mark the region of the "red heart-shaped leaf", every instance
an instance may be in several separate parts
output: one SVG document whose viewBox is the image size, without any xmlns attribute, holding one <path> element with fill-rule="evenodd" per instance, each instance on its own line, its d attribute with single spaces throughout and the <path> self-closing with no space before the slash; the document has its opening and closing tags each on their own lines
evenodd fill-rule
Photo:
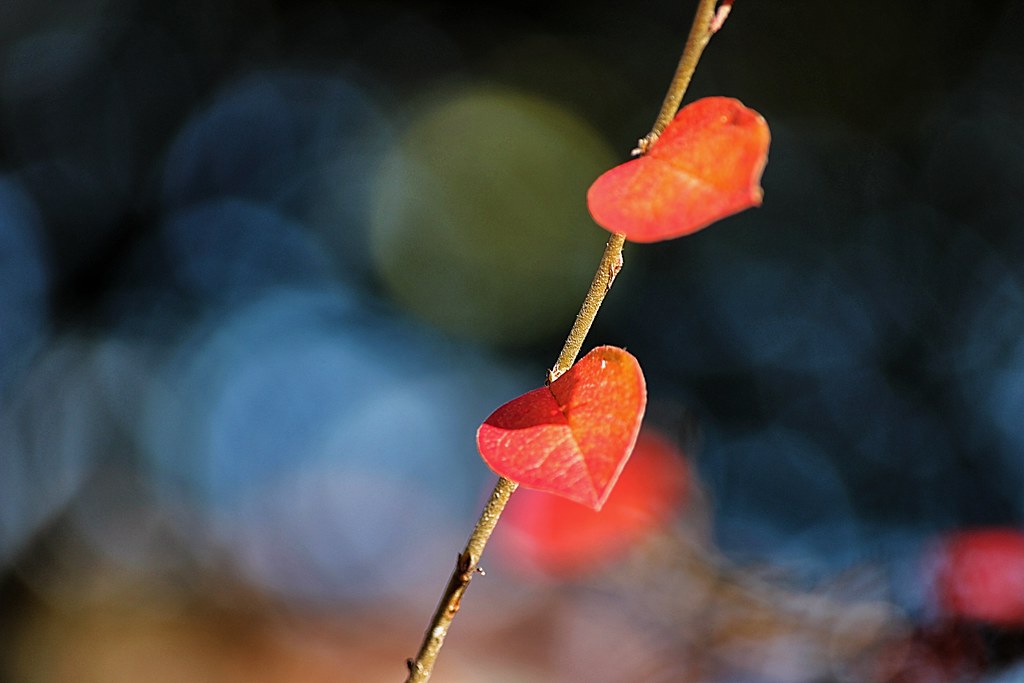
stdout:
<svg viewBox="0 0 1024 683">
<path fill-rule="evenodd" d="M 656 242 L 693 233 L 720 219 L 761 203 L 762 195 L 760 180 L 767 158 L 770 135 L 766 121 L 758 114 L 733 98 L 707 97 L 696 101 L 682 108 L 645 155 L 615 167 L 601 175 L 590 187 L 587 197 L 590 213 L 597 223 L 611 232 L 624 234 L 632 242 Z"/>
<path fill-rule="evenodd" d="M 548 386 L 531 391 L 505 404 L 492 413 L 477 431 L 477 443 L 481 456 L 497 474 L 527 487 L 557 494 L 599 510 L 611 491 L 635 444 L 646 404 L 645 381 L 638 362 L 630 353 L 616 347 L 602 346 L 594 349 Z"/>
<path fill-rule="evenodd" d="M 679 511 L 689 492 L 690 478 L 687 461 L 677 447 L 663 435 L 644 426 L 614 489 L 600 511 L 591 510 L 562 498 L 528 490 L 518 492 L 508 504 L 502 516 L 502 531 L 496 538 L 496 550 L 514 566 L 526 573 L 569 578 L 596 571 L 667 524 Z"/>
</svg>

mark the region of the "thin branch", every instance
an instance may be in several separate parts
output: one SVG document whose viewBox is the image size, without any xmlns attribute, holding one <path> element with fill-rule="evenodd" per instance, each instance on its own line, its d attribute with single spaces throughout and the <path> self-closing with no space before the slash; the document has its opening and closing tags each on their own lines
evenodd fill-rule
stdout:
<svg viewBox="0 0 1024 683">
<path fill-rule="evenodd" d="M 700 0 L 682 56 L 652 130 L 638 142 L 638 148 L 633 150 L 634 155 L 643 154 L 647 152 L 676 114 L 700 58 L 712 35 L 721 28 L 731 9 L 734 0 L 707 0 Z M 623 264 L 622 251 L 625 239 L 622 234 L 613 234 L 607 245 L 587 295 L 555 365 L 548 373 L 548 382 L 553 381 L 572 366 L 582 347 L 583 342 L 595 318 L 599 308 Z"/>
<path fill-rule="evenodd" d="M 456 565 L 424 636 L 424 640 L 415 659 L 408 660 L 409 673 L 406 683 L 426 683 L 432 674 L 433 668 L 450 626 L 460 606 L 461 599 L 474 575 L 479 572 L 479 563 L 485 547 L 504 508 L 518 484 L 502 477 L 498 481 L 462 553 L 457 557 Z M 724 22 L 734 0 L 723 0 L 716 13 L 717 0 L 701 0 L 680 62 L 654 126 L 649 134 L 641 139 L 635 154 L 645 154 L 676 113 L 701 55 L 711 37 Z M 625 236 L 617 233 L 610 237 L 582 305 L 554 367 L 547 372 L 549 384 L 573 366 L 604 299 L 623 265 L 622 253 Z"/>
<path fill-rule="evenodd" d="M 583 303 L 554 367 L 548 373 L 548 384 L 556 379 L 573 365 L 601 305 L 623 264 L 622 252 L 625 239 L 623 234 L 613 234 L 609 239 Z"/>
<path fill-rule="evenodd" d="M 733 0 L 722 0 L 721 6 L 716 9 L 719 0 L 700 0 L 692 26 L 678 66 L 651 131 L 638 141 L 638 145 L 633 151 L 633 155 L 642 155 L 648 151 L 677 113 L 698 62 L 712 35 L 721 28 L 733 4 Z"/>
<path fill-rule="evenodd" d="M 406 683 L 425 683 L 429 678 L 452 621 L 459 610 L 462 596 L 474 575 L 479 572 L 479 562 L 486 544 L 490 537 L 507 502 L 519 484 L 500 477 L 463 551 L 457 558 L 455 568 L 424 636 L 423 642 L 416 658 L 408 661 L 409 674 Z"/>
</svg>

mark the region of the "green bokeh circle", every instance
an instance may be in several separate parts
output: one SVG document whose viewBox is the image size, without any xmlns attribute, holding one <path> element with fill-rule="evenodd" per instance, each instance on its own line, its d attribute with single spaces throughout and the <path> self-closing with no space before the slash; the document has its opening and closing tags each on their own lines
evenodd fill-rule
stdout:
<svg viewBox="0 0 1024 683">
<path fill-rule="evenodd" d="M 581 118 L 552 103 L 514 91 L 478 85 L 449 91 L 419 106 L 409 126 L 393 148 L 386 152 L 374 185 L 371 251 L 378 274 L 396 301 L 416 315 L 451 334 L 503 346 L 523 345 L 568 331 L 600 257 L 607 234 L 590 220 L 584 199 L 588 187 L 599 174 L 617 162 L 609 147 Z"/>
</svg>

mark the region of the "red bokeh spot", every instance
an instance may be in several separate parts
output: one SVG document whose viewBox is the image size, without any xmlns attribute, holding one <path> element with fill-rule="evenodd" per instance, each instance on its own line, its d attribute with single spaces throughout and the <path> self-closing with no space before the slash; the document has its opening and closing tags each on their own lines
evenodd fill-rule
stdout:
<svg viewBox="0 0 1024 683">
<path fill-rule="evenodd" d="M 668 439 L 646 427 L 640 434 L 630 460 L 601 511 L 591 510 L 559 497 L 538 491 L 520 490 L 509 501 L 494 540 L 495 552 L 523 573 L 561 578 L 570 578 L 597 570 L 669 522 L 685 502 L 691 484 L 686 459 Z"/>
<path fill-rule="evenodd" d="M 996 625 L 1017 627 L 1024 626 L 1024 531 L 1007 528 L 983 528 L 955 532 L 943 538 L 937 545 L 934 557 L 936 595 L 939 607 L 947 615 Z"/>
</svg>

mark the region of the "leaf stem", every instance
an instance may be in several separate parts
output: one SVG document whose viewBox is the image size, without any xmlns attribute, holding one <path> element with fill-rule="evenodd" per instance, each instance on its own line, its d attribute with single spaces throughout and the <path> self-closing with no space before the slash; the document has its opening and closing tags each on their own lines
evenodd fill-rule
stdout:
<svg viewBox="0 0 1024 683">
<path fill-rule="evenodd" d="M 638 141 L 638 146 L 633 151 L 634 155 L 644 155 L 656 141 L 667 125 L 671 122 L 678 110 L 699 60 L 712 35 L 720 29 L 732 6 L 734 0 L 722 0 L 721 6 L 716 8 L 720 0 L 700 0 L 685 47 L 676 70 L 651 131 Z"/>
<path fill-rule="evenodd" d="M 498 481 L 462 553 L 458 555 L 455 567 L 429 625 L 417 656 L 407 662 L 409 673 L 406 683 L 426 683 L 432 674 L 433 668 L 450 626 L 461 604 L 461 599 L 474 575 L 479 572 L 479 561 L 502 512 L 518 484 L 502 477 Z M 700 0 L 684 51 L 653 129 L 640 142 L 634 154 L 644 154 L 657 139 L 676 113 L 701 55 L 709 40 L 725 19 L 734 0 L 705 0 Z M 615 233 L 609 239 L 590 286 L 554 367 L 547 373 L 547 382 L 552 382 L 573 366 L 604 299 L 623 265 L 622 253 L 625 240 L 624 235 Z"/>
</svg>

